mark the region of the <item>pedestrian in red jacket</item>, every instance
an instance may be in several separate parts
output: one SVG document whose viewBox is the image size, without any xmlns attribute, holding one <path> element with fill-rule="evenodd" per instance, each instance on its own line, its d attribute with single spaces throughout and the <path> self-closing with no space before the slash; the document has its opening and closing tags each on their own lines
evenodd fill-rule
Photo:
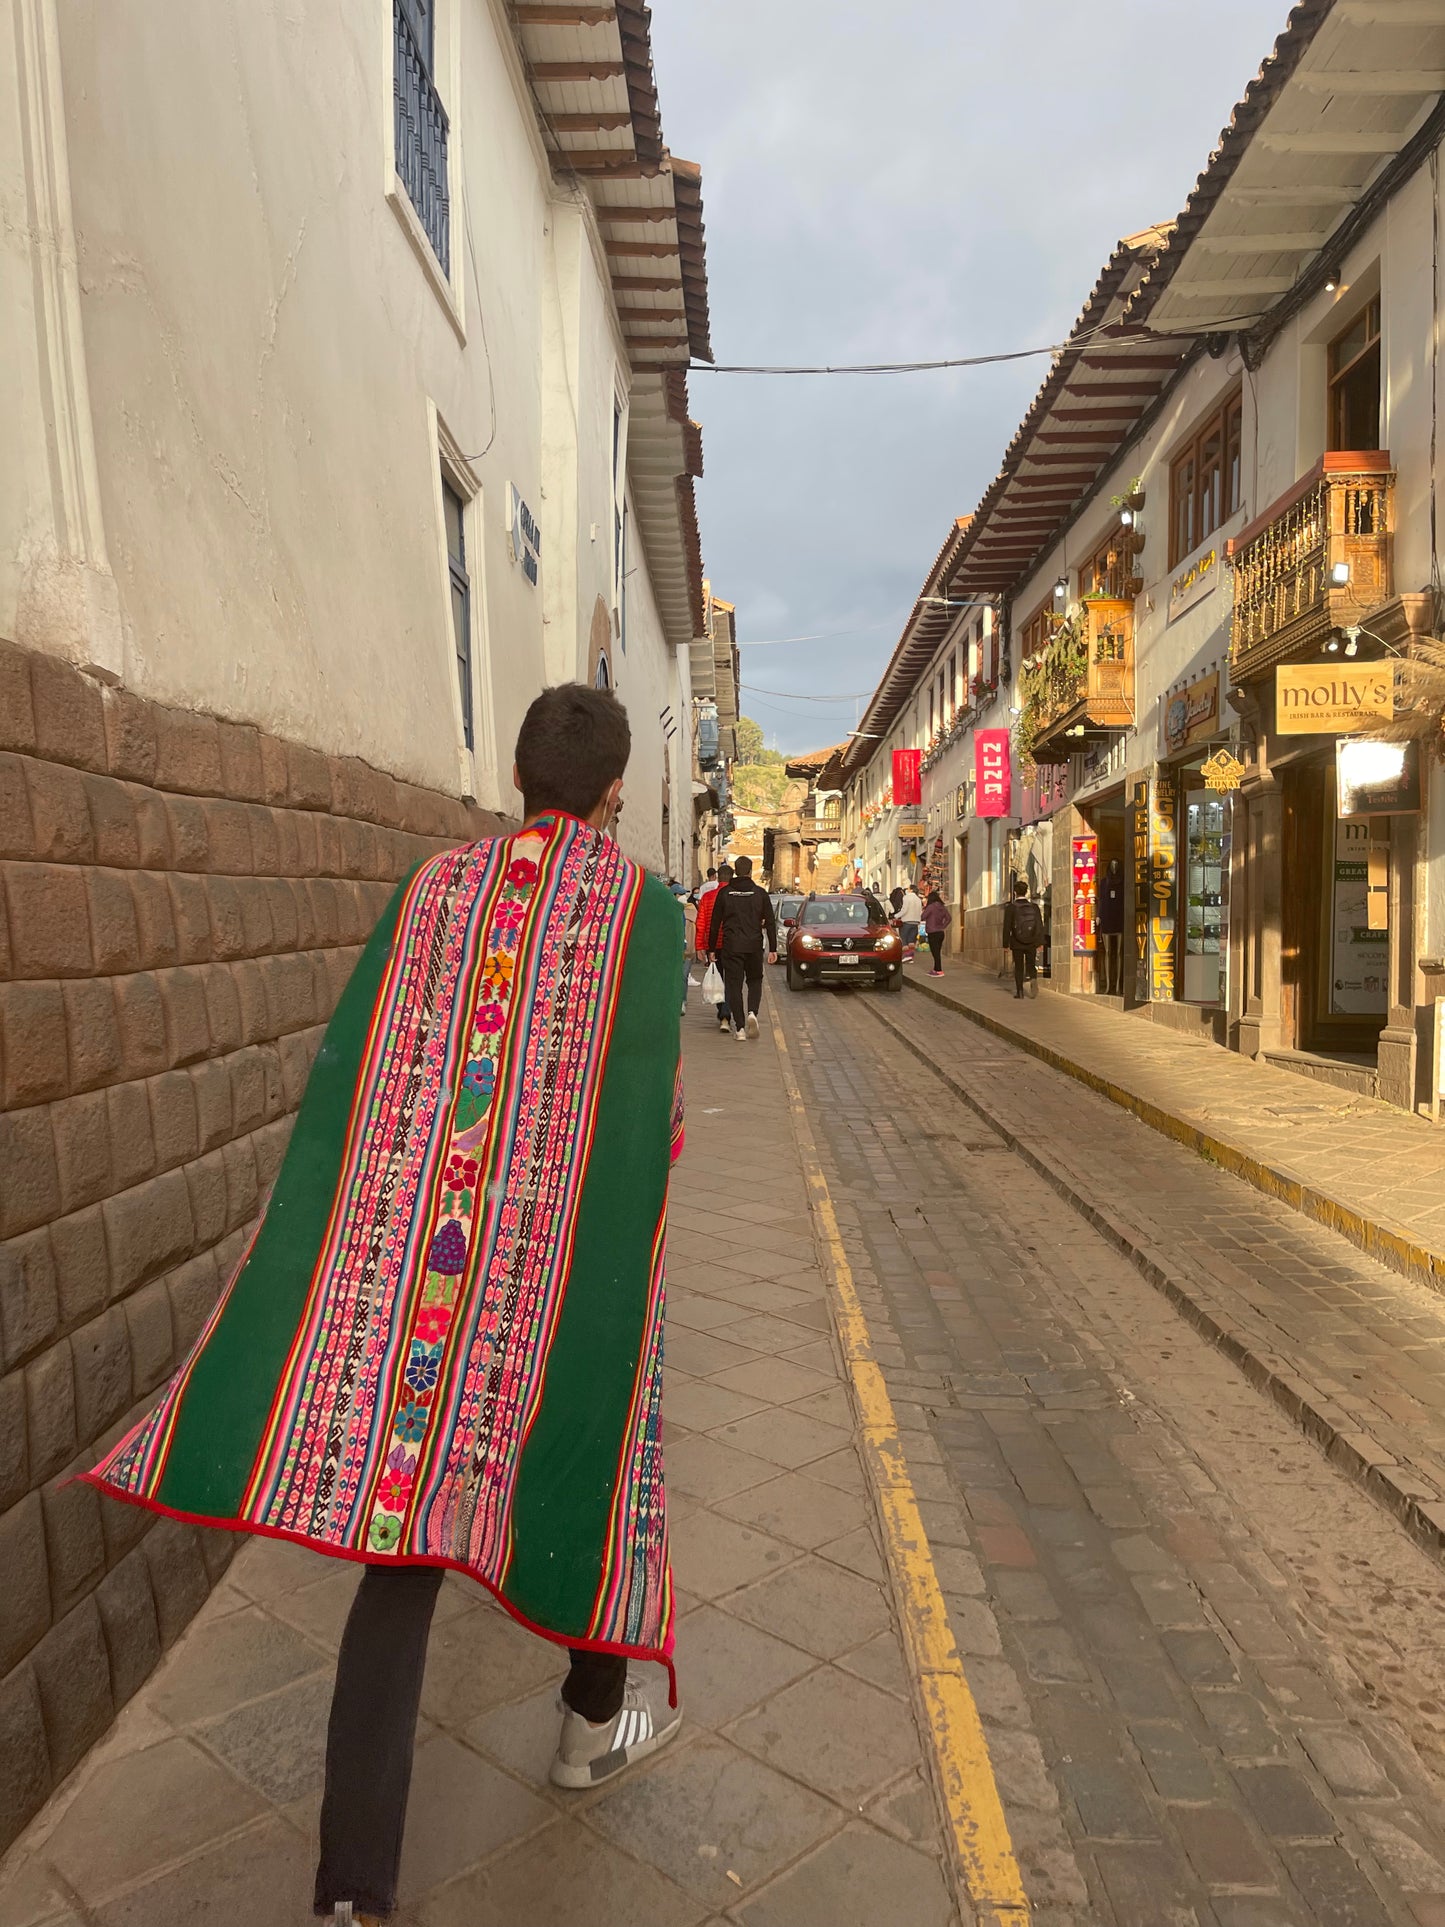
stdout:
<svg viewBox="0 0 1445 1927">
<path fill-rule="evenodd" d="M 701 956 L 709 955 L 712 913 L 720 890 L 732 880 L 733 872 L 731 865 L 724 863 L 718 867 L 717 880 L 700 895 L 698 904 L 695 945 L 697 953 Z M 726 1001 L 715 1004 L 719 1030 L 730 1030 Z"/>
</svg>

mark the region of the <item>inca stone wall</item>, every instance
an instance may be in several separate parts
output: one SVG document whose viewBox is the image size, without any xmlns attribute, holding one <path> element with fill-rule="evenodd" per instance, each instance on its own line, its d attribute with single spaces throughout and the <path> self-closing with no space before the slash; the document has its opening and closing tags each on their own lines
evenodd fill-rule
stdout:
<svg viewBox="0 0 1445 1927">
<path fill-rule="evenodd" d="M 323 1026 L 394 881 L 424 855 L 500 827 L 480 810 L 398 782 L 357 760 L 329 757 L 248 727 L 163 707 L 93 681 L 58 660 L 0 643 L 0 1532 L 0 1847 L 8 1842 L 95 1740 L 195 1612 L 232 1553 L 234 1541 L 123 1506 L 69 1480 L 135 1421 L 187 1351 L 237 1261 L 280 1160 Z"/>
</svg>

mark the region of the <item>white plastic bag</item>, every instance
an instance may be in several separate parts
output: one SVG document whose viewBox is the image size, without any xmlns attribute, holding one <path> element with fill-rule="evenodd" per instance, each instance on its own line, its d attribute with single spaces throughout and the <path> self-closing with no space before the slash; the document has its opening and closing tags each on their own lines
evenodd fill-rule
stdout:
<svg viewBox="0 0 1445 1927">
<path fill-rule="evenodd" d="M 726 994 L 722 976 L 715 961 L 709 961 L 702 983 L 702 991 L 704 1000 L 715 1005 L 724 1003 Z"/>
</svg>

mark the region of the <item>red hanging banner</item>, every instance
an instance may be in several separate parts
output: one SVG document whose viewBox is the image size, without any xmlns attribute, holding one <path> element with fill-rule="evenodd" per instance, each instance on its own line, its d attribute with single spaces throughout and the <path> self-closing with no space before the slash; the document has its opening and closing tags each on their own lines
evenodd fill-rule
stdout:
<svg viewBox="0 0 1445 1927">
<path fill-rule="evenodd" d="M 1011 813 L 1011 777 L 1010 732 L 1006 729 L 993 729 L 975 732 L 976 789 L 976 815 L 980 818 L 1008 817 Z"/>
<path fill-rule="evenodd" d="M 917 749 L 895 749 L 892 754 L 892 792 L 894 805 L 907 807 L 921 805 L 921 751 Z"/>
</svg>

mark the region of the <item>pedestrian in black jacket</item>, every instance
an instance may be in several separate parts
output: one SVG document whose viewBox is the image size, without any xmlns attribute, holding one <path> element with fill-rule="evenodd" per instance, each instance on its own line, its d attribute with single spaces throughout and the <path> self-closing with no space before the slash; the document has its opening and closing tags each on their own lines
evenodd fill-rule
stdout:
<svg viewBox="0 0 1445 1927">
<path fill-rule="evenodd" d="M 735 859 L 733 880 L 714 896 L 708 930 L 709 949 L 719 962 L 726 987 L 731 1028 L 739 1042 L 758 1035 L 764 954 L 776 962 L 777 936 L 773 907 L 768 894 L 752 881 L 752 860 L 745 856 Z"/>
<path fill-rule="evenodd" d="M 1015 998 L 1023 998 L 1026 977 L 1030 997 L 1037 997 L 1037 951 L 1044 938 L 1043 920 L 1038 905 L 1029 900 L 1027 882 L 1021 878 L 1015 880 L 1013 900 L 1005 908 L 1003 928 L 1003 946 L 1012 953 L 1015 983 Z"/>
</svg>

